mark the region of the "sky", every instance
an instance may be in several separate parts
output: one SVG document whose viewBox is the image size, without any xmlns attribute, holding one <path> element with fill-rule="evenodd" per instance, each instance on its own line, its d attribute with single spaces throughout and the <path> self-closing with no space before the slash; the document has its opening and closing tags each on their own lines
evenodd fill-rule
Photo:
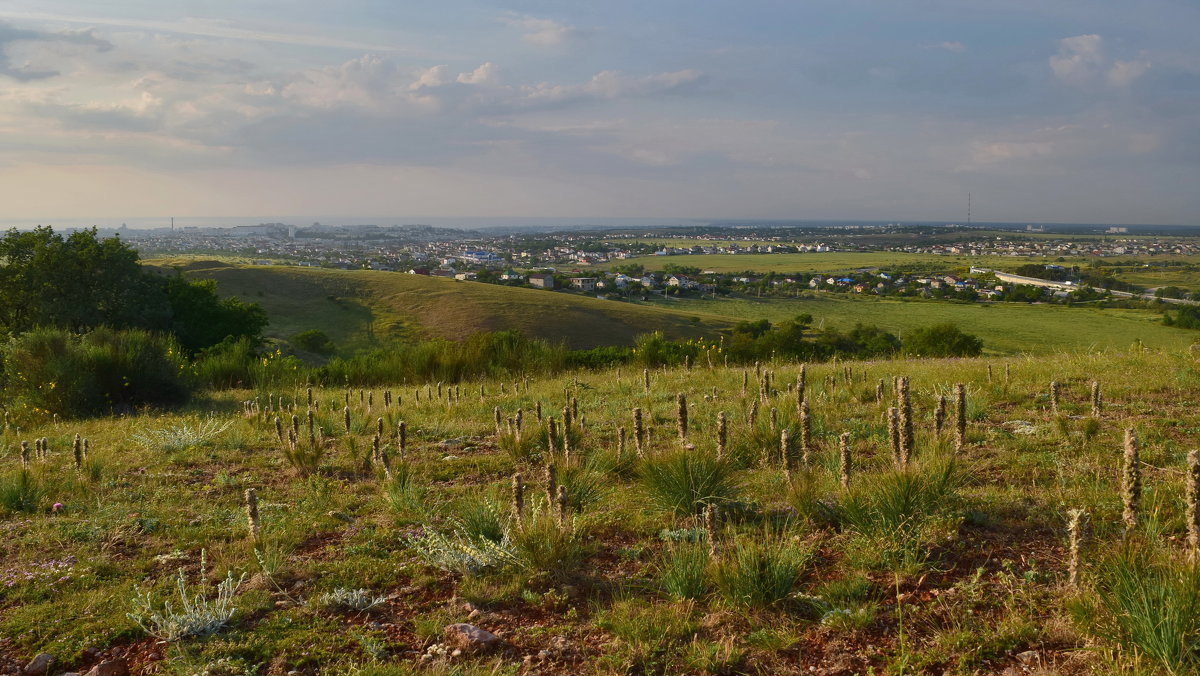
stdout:
<svg viewBox="0 0 1200 676">
<path fill-rule="evenodd" d="M 398 2 L 394 0 L 109 0 L 0 0 L 0 220 L 68 225 L 92 220 L 219 217 L 258 220 L 403 223 L 462 218 L 965 220 L 968 192 L 975 221 L 1200 224 L 1200 4 L 1192 0 L 675 0 Z"/>
</svg>

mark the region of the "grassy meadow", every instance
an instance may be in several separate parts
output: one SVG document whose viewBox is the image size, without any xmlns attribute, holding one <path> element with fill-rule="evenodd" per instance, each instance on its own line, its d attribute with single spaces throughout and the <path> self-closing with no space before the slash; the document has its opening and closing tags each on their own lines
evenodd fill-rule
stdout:
<svg viewBox="0 0 1200 676">
<path fill-rule="evenodd" d="M 348 391 L 306 390 L 213 392 L 185 408 L 87 420 L 9 420 L 0 439 L 0 552 L 0 668 L 9 673 L 42 651 L 54 655 L 58 671 L 122 659 L 133 673 L 206 674 L 577 674 L 980 673 L 1196 673 L 1200 572 L 1186 561 L 1185 458 L 1200 430 L 1200 364 L 1188 350 L 1142 349 L 1030 358 L 820 364 L 804 370 L 807 419 L 798 412 L 799 364 L 723 369 L 719 355 L 688 370 L 597 372 L 547 379 Z M 457 653 L 443 628 L 464 621 L 498 635 L 498 644 Z M 1140 456 L 1122 472 L 1125 429 L 1135 430 Z M 888 408 L 912 409 L 891 441 Z M 1067 538 L 1073 509 L 1087 510 L 1074 542 Z M 1103 394 L 1099 411 L 1090 403 L 1093 380 Z M 77 462 L 75 435 L 88 442 Z M 954 391 L 964 384 L 961 418 Z"/>
<path fill-rule="evenodd" d="M 899 300 L 825 293 L 807 293 L 801 299 L 757 298 L 744 296 L 678 300 L 656 300 L 655 304 L 706 317 L 720 317 L 738 321 L 766 318 L 774 322 L 809 312 L 816 320 L 814 326 L 850 329 L 857 323 L 876 325 L 902 337 L 907 331 L 948 321 L 983 339 L 985 351 L 990 354 L 1045 354 L 1127 348 L 1138 341 L 1148 346 L 1161 349 L 1183 349 L 1195 341 L 1200 333 L 1163 325 L 1160 313 L 1147 310 L 1040 304 L 996 303 L 957 303 L 919 299 Z"/>
<path fill-rule="evenodd" d="M 326 270 L 285 266 L 242 266 L 195 260 L 182 266 L 187 275 L 218 280 L 221 295 L 234 295 L 261 304 L 271 317 L 268 336 L 285 339 L 304 330 L 318 329 L 329 335 L 341 352 L 387 345 L 391 341 L 439 337 L 459 339 L 475 331 L 517 328 L 532 336 L 560 338 L 571 348 L 632 344 L 638 334 L 661 330 L 668 338 L 712 337 L 739 321 L 765 318 L 775 322 L 809 312 L 818 325 L 849 329 L 857 323 L 872 324 L 899 335 L 916 328 L 949 321 L 982 338 L 988 355 L 1042 354 L 1124 348 L 1138 341 L 1157 349 L 1183 349 L 1195 340 L 1194 332 L 1162 325 L 1160 313 L 1145 310 L 996 303 L 970 304 L 918 299 L 900 300 L 806 292 L 797 299 L 742 296 L 679 299 L 654 296 L 648 302 L 603 300 L 573 294 L 383 272 Z"/>
<path fill-rule="evenodd" d="M 437 337 L 458 340 L 474 332 L 518 329 L 532 337 L 560 340 L 573 350 L 611 344 L 631 344 L 637 335 L 659 331 L 671 339 L 711 335 L 729 323 L 717 317 L 696 322 L 693 315 L 570 294 L 389 272 L 332 270 L 286 266 L 243 266 L 197 261 L 183 267 L 189 277 L 217 280 L 220 294 L 237 296 L 262 305 L 271 319 L 266 335 L 283 339 L 307 329 L 323 330 L 344 351 L 385 345 L 391 340 Z"/>
</svg>

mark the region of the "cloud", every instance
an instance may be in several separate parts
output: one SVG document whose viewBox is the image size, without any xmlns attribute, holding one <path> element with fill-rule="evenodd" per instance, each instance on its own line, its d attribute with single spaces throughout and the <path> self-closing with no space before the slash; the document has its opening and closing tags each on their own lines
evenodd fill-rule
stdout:
<svg viewBox="0 0 1200 676">
<path fill-rule="evenodd" d="M 530 44 L 545 47 L 552 47 L 564 45 L 582 36 L 583 32 L 573 26 L 550 19 L 540 18 L 527 15 L 509 14 L 500 19 L 506 24 L 523 31 L 522 40 Z"/>
<path fill-rule="evenodd" d="M 96 37 L 90 29 L 73 31 L 52 32 L 17 28 L 6 22 L 0 20 L 0 74 L 24 82 L 46 79 L 60 75 L 58 70 L 44 67 L 40 68 L 29 62 L 16 66 L 12 65 L 10 50 L 19 43 L 35 43 L 82 46 L 100 51 L 107 51 L 113 48 L 112 44 Z"/>
<path fill-rule="evenodd" d="M 1130 61 L 1116 61 L 1106 73 L 1106 79 L 1109 84 L 1119 88 L 1128 86 L 1143 74 L 1150 68 L 1150 64 L 1147 60 L 1138 59 Z"/>
<path fill-rule="evenodd" d="M 1058 79 L 1064 83 L 1075 87 L 1086 88 L 1104 84 L 1117 88 L 1128 87 L 1150 68 L 1150 62 L 1142 58 L 1125 61 L 1119 60 L 1110 61 L 1107 56 L 1103 37 L 1096 34 L 1087 34 L 1062 39 L 1058 41 L 1059 46 L 1058 53 L 1050 57 L 1049 64 L 1052 71 Z"/>
<path fill-rule="evenodd" d="M 939 49 L 955 53 L 961 53 L 965 52 L 967 48 L 965 44 L 959 41 L 945 41 L 938 43 L 934 43 L 922 45 L 922 48 L 927 49 Z"/>
<path fill-rule="evenodd" d="M 456 80 L 459 83 L 473 85 L 494 85 L 499 83 L 500 77 L 500 68 L 491 62 L 486 62 L 473 71 L 469 72 L 460 73 Z"/>
<path fill-rule="evenodd" d="M 557 85 L 542 83 L 522 88 L 525 100 L 530 103 L 560 103 L 590 99 L 613 99 L 682 91 L 703 82 L 706 78 L 702 72 L 692 69 L 679 70 L 640 77 L 631 77 L 618 72 L 609 70 L 598 73 L 585 83 L 572 85 Z"/>
</svg>

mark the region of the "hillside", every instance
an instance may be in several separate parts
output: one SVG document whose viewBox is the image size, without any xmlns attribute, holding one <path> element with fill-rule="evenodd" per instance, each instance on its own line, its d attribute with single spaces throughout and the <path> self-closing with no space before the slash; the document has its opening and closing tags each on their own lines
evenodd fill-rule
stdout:
<svg viewBox="0 0 1200 676">
<path fill-rule="evenodd" d="M 272 266 L 242 266 L 210 261 L 195 261 L 179 266 L 190 277 L 217 280 L 221 295 L 234 295 L 261 304 L 271 317 L 268 336 L 285 338 L 303 330 L 317 329 L 327 333 L 342 350 L 385 344 L 397 338 L 437 337 L 455 339 L 477 331 L 518 329 L 533 337 L 564 341 L 571 348 L 632 344 L 637 335 L 657 331 L 671 338 L 711 336 L 732 322 L 716 316 L 698 320 L 690 314 L 668 309 L 645 307 L 619 301 L 588 298 L 568 293 L 509 287 L 397 273 Z"/>
<path fill-rule="evenodd" d="M 720 368 L 585 372 L 515 384 L 512 375 L 448 389 L 441 385 L 364 393 L 338 389 L 211 392 L 189 408 L 76 421 L 41 414 L 16 420 L 0 437 L 0 555 L 0 673 L 12 674 L 44 652 L 61 672 L 219 674 L 825 674 L 1197 674 L 1200 570 L 1188 561 L 1200 531 L 1183 495 L 1200 486 L 1200 457 L 1187 470 L 1196 427 L 1197 358 L 1184 351 L 1138 351 L 1036 359 L 936 360 L 824 364 L 766 363 L 763 371 Z M 461 622 L 489 632 L 486 644 L 465 641 Z M 37 455 L 20 461 L 20 442 L 42 438 Z M 888 408 L 907 413 L 889 433 Z M 558 413 L 574 410 L 567 434 Z M 89 452 L 71 453 L 80 436 Z"/>
</svg>

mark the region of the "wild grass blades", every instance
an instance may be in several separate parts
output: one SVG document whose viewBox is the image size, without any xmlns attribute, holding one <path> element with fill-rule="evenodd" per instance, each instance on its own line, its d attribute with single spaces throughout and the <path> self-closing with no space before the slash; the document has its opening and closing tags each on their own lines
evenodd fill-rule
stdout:
<svg viewBox="0 0 1200 676">
<path fill-rule="evenodd" d="M 638 475 L 652 502 L 660 508 L 680 516 L 700 513 L 706 505 L 727 503 L 737 497 L 738 489 L 734 468 L 727 460 L 703 451 L 690 451 L 681 449 L 667 452 L 644 460 L 638 468 Z"/>
<path fill-rule="evenodd" d="M 724 600 L 733 605 L 752 608 L 765 608 L 788 599 L 812 559 L 812 550 L 781 533 L 767 529 L 762 533 L 739 537 L 723 549 L 713 568 L 713 585 Z"/>
<path fill-rule="evenodd" d="M 1200 632 L 1200 568 L 1194 563 L 1180 561 L 1167 551 L 1135 537 L 1101 558 L 1094 567 L 1094 593 L 1072 607 L 1077 623 L 1088 632 L 1114 642 L 1120 646 L 1133 646 L 1135 658 L 1139 655 L 1154 661 L 1170 674 L 1195 674 L 1200 668 L 1200 653 L 1195 645 Z"/>
<path fill-rule="evenodd" d="M 1081 551 L 1083 546 L 1086 511 L 1081 509 L 1070 509 L 1067 514 L 1068 518 L 1067 530 L 1068 534 L 1068 583 L 1071 588 L 1079 589 L 1082 566 Z"/>
<path fill-rule="evenodd" d="M 877 566 L 896 570 L 918 568 L 928 559 L 931 545 L 943 535 L 957 527 L 958 492 L 964 479 L 953 460 L 937 460 L 932 462 L 916 463 L 905 469 L 863 474 L 836 504 L 833 515 L 841 525 L 861 538 L 856 548 L 868 567 Z"/>
<path fill-rule="evenodd" d="M 209 445 L 233 425 L 233 420 L 222 420 L 213 416 L 194 423 L 180 423 L 163 428 L 133 434 L 130 438 L 148 450 L 156 449 L 166 452 L 174 452 Z"/>
<path fill-rule="evenodd" d="M 1127 536 L 1138 526 L 1142 495 L 1142 483 L 1138 442 L 1136 432 L 1133 428 L 1127 428 L 1125 432 L 1122 476 L 1121 485 L 1121 495 L 1123 503 L 1123 513 L 1122 517 Z"/>
<path fill-rule="evenodd" d="M 6 473 L 0 477 L 0 506 L 8 513 L 32 513 L 40 511 L 47 495 L 43 479 L 34 476 L 31 469 L 23 467 L 14 471 Z"/>
<path fill-rule="evenodd" d="M 934 417 L 935 435 L 940 441 L 943 431 L 947 409 L 946 397 L 943 395 L 939 395 L 937 401 L 934 411 Z"/>
<path fill-rule="evenodd" d="M 301 442 L 295 438 L 295 434 L 290 434 L 287 442 L 281 449 L 284 458 L 300 477 L 308 476 L 319 471 L 322 462 L 325 456 L 326 450 L 324 442 L 319 437 L 312 437 L 306 442 Z"/>
<path fill-rule="evenodd" d="M 668 544 L 664 551 L 659 567 L 659 585 L 663 592 L 673 599 L 680 600 L 699 599 L 705 596 L 710 588 L 708 570 L 711 558 L 709 548 L 705 543 L 682 541 Z"/>
<path fill-rule="evenodd" d="M 1194 449 L 1188 452 L 1187 461 L 1187 469 L 1185 475 L 1185 497 L 1186 505 L 1185 518 L 1189 556 L 1193 563 L 1200 565 L 1200 452 Z"/>
</svg>

